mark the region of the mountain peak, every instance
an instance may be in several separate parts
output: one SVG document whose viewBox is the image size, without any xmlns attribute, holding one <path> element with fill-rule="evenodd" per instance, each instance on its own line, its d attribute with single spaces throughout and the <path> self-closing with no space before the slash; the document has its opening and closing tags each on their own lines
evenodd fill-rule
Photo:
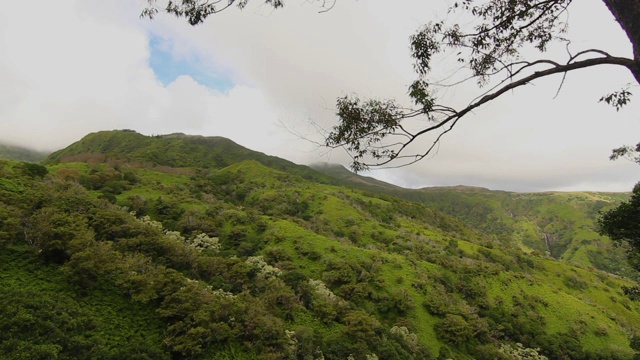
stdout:
<svg viewBox="0 0 640 360">
<path fill-rule="evenodd" d="M 330 178 L 306 166 L 296 164 L 287 160 L 248 149 L 224 137 L 212 136 L 191 135 L 180 133 L 147 136 L 131 130 L 123 130 L 102 131 L 89 134 L 66 148 L 55 152 L 47 157 L 43 162 L 47 164 L 71 161 L 76 161 L 86 155 L 93 154 L 102 154 L 108 157 L 137 162 L 154 166 L 219 169 L 248 160 L 254 160 L 265 166 L 290 173 L 311 180 L 322 182 L 332 182 Z"/>
</svg>

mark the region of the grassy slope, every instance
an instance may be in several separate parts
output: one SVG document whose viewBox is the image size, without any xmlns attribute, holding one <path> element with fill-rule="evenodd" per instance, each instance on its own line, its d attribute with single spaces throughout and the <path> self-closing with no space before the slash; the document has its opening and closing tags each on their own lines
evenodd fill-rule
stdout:
<svg viewBox="0 0 640 360">
<path fill-rule="evenodd" d="M 566 260 L 585 267 L 591 267 L 627 276 L 636 276 L 634 272 L 626 265 L 624 249 L 614 246 L 609 239 L 598 234 L 595 222 L 599 211 L 608 209 L 628 198 L 628 193 L 560 192 L 534 193 L 517 193 L 462 186 L 425 188 L 416 190 L 399 188 L 389 184 L 356 175 L 340 166 L 334 165 L 316 165 L 316 169 L 350 184 L 368 191 L 389 194 L 413 201 L 424 203 L 433 208 L 460 219 L 473 228 L 487 234 L 518 241 L 525 248 L 543 253 L 547 252 L 555 258 Z"/>
<path fill-rule="evenodd" d="M 631 271 L 625 266 L 623 249 L 613 247 L 607 238 L 599 236 L 595 230 L 595 219 L 599 210 L 610 207 L 627 196 L 626 194 L 580 193 L 553 193 L 521 194 L 467 187 L 435 188 L 418 190 L 404 189 L 373 179 L 356 175 L 340 166 L 325 164 L 314 165 L 318 171 L 244 148 L 225 138 L 192 136 L 178 134 L 150 137 L 130 131 L 104 131 L 91 134 L 74 144 L 49 156 L 44 163 L 72 160 L 85 160 L 92 154 L 101 154 L 160 166 L 202 168 L 220 168 L 246 160 L 255 160 L 266 166 L 300 176 L 316 182 L 349 184 L 376 193 L 384 193 L 410 200 L 421 202 L 460 219 L 483 233 L 503 237 L 511 237 L 529 249 L 550 253 L 553 257 L 568 260 L 581 265 L 631 276 Z M 94 160 L 103 161 L 104 157 L 94 156 Z"/>
<path fill-rule="evenodd" d="M 541 297 L 547 303 L 539 309 L 547 318 L 549 332 L 554 333 L 562 332 L 576 326 L 584 326 L 585 347 L 591 349 L 604 349 L 610 346 L 625 347 L 627 331 L 634 327 L 626 321 L 638 322 L 640 317 L 634 314 L 638 309 L 637 305 L 624 298 L 619 288 L 623 282 L 599 272 L 594 273 L 574 268 L 567 264 L 550 259 L 542 259 L 532 275 L 508 271 L 492 276 L 486 276 L 486 281 L 491 289 L 496 286 L 500 287 L 499 295 L 490 291 L 489 302 L 494 304 L 499 297 L 507 299 L 520 292 Z M 315 278 L 323 277 L 316 263 L 303 260 L 299 253 L 320 252 L 324 261 L 336 257 L 349 261 L 378 257 L 383 260 L 380 275 L 385 289 L 403 288 L 417 305 L 425 295 L 410 285 L 415 284 L 427 274 L 436 274 L 445 271 L 446 267 L 436 265 L 428 261 L 413 258 L 407 250 L 397 250 L 389 253 L 390 246 L 385 247 L 374 240 L 376 232 L 380 227 L 380 222 L 368 211 L 359 207 L 358 202 L 372 202 L 374 207 L 385 212 L 393 212 L 394 205 L 405 206 L 409 204 L 394 201 L 395 205 L 377 198 L 368 198 L 357 192 L 332 187 L 301 182 L 295 185 L 286 182 L 287 192 L 299 191 L 303 198 L 325 193 L 326 199 L 314 201 L 314 206 L 329 225 L 330 229 L 349 228 L 350 224 L 357 224 L 357 243 L 317 235 L 289 221 L 278 222 L 277 229 L 283 234 L 284 242 L 304 266 L 309 268 L 308 275 Z M 391 229 L 390 234 L 398 243 L 395 247 L 401 249 L 407 247 L 409 241 L 402 239 L 403 233 L 408 230 L 432 241 L 436 245 L 444 245 L 446 240 L 455 239 L 460 247 L 472 253 L 477 248 L 473 243 L 455 238 L 459 232 L 471 237 L 469 232 L 454 222 L 448 226 L 457 232 L 445 232 L 433 226 L 437 222 L 435 218 L 411 218 L 401 214 L 397 219 L 401 226 Z M 409 317 L 417 324 L 421 340 L 431 348 L 440 346 L 433 329 L 438 320 L 421 306 L 416 306 Z M 254 163 L 242 163 L 225 170 L 245 179 L 273 179 L 274 172 Z M 266 180 L 256 193 L 265 193 L 284 187 L 281 183 Z M 574 279 L 581 284 L 589 284 L 586 291 L 567 288 L 566 283 Z M 600 337 L 594 335 L 600 327 L 606 327 L 608 336 Z M 301 250 L 295 251 L 295 243 L 303 245 Z M 402 278 L 402 284 L 397 283 Z"/>
<path fill-rule="evenodd" d="M 457 188 L 422 189 L 417 198 L 435 208 L 457 217 L 486 233 L 502 237 L 511 237 L 531 249 L 551 254 L 554 258 L 566 260 L 585 267 L 592 267 L 624 275 L 633 275 L 631 269 L 626 266 L 624 250 L 614 246 L 609 239 L 598 234 L 595 224 L 599 211 L 610 208 L 628 197 L 628 194 L 575 192 L 565 193 L 534 193 L 524 194 L 483 190 L 465 190 Z"/>
<path fill-rule="evenodd" d="M 620 287 L 631 283 L 600 271 L 588 271 L 543 255 L 539 242 L 541 234 L 550 234 L 559 245 L 550 251 L 558 258 L 570 260 L 587 267 L 610 250 L 604 240 L 593 236 L 593 217 L 599 208 L 618 200 L 620 196 L 607 194 L 515 194 L 468 189 L 437 189 L 419 192 L 393 189 L 397 195 L 424 202 L 460 218 L 472 226 L 468 228 L 459 221 L 424 206 L 394 198 L 331 185 L 326 177 L 275 158 L 260 158 L 256 161 L 238 161 L 254 157 L 254 153 L 240 150 L 224 140 L 186 137 L 179 135 L 152 139 L 132 132 L 121 131 L 91 134 L 83 141 L 52 155 L 48 160 L 50 172 L 69 178 L 112 172 L 115 165 L 102 163 L 103 158 L 88 155 L 102 152 L 110 156 L 130 161 L 116 165 L 134 173 L 139 181 L 116 196 L 119 204 L 128 206 L 134 194 L 151 204 L 161 198 L 185 210 L 211 211 L 222 202 L 239 214 L 254 210 L 268 225 L 257 252 L 267 255 L 276 250 L 286 253 L 287 260 L 308 277 L 325 280 L 334 292 L 376 316 L 387 326 L 406 323 L 417 334 L 421 342 L 436 352 L 445 344 L 436 334 L 445 314 L 457 314 L 472 322 L 476 312 L 489 322 L 522 310 L 523 303 L 544 318 L 539 322 L 546 333 L 579 338 L 584 349 L 618 352 L 630 355 L 627 336 L 640 328 L 639 306 L 622 295 Z M 372 270 L 373 299 L 353 299 L 338 283 L 331 285 L 331 265 L 342 261 Z M 408 303 L 405 313 L 383 311 L 375 303 L 387 300 L 400 292 Z M 309 325 L 326 334 L 336 330 L 305 313 L 294 320 L 296 325 Z M 98 313 L 118 311 L 108 306 L 86 305 Z M 446 299 L 447 311 L 441 314 L 434 306 L 442 298 Z M 2 273 L 8 283 L 19 277 L 6 268 Z M 515 245 L 512 238 L 503 236 L 514 230 L 524 249 Z M 449 344 L 461 358 L 466 350 Z M 4 181 L 1 185 L 8 189 L 21 184 Z M 50 276 L 53 287 L 59 286 L 60 278 Z M 286 270 L 289 263 L 282 261 L 273 264 Z M 25 271 L 19 259 L 12 266 Z M 492 236 L 479 235 L 474 226 L 481 228 L 481 232 Z M 477 288 L 468 289 L 469 278 Z M 319 181 L 311 182 L 290 173 Z M 373 182 L 378 191 L 384 184 Z M 83 159 L 90 163 L 68 162 Z M 176 170 L 172 165 L 189 167 Z M 281 172 L 265 165 L 288 171 Z M 526 249 L 539 249 L 537 254 Z M 218 170 L 202 170 L 200 166 Z"/>
<path fill-rule="evenodd" d="M 70 161 L 86 161 L 92 158 L 96 161 L 102 161 L 107 157 L 136 161 L 147 165 L 156 166 L 203 168 L 222 168 L 246 160 L 255 160 L 269 167 L 289 172 L 314 181 L 331 182 L 331 178 L 307 167 L 245 148 L 228 139 L 221 137 L 208 137 L 179 134 L 152 136 L 145 136 L 129 130 L 103 131 L 89 134 L 79 141 L 48 156 L 43 162 L 47 164 Z"/>
<path fill-rule="evenodd" d="M 534 309 L 545 318 L 545 329 L 550 335 L 575 331 L 586 349 L 629 352 L 627 334 L 640 326 L 639 306 L 623 296 L 619 287 L 627 282 L 597 271 L 585 271 L 560 261 L 531 254 L 527 255 L 535 264 L 533 270 L 509 269 L 510 258 L 517 249 L 501 249 L 502 243 L 477 237 L 454 219 L 447 218 L 422 207 L 391 198 L 365 196 L 361 192 L 333 186 L 307 182 L 298 177 L 267 168 L 255 161 L 239 163 L 215 172 L 216 176 L 226 176 L 234 182 L 228 186 L 246 194 L 242 200 L 230 200 L 240 206 L 252 206 L 269 213 L 269 204 L 276 203 L 286 194 L 293 194 L 297 201 L 307 200 L 312 221 L 302 221 L 296 217 L 267 216 L 269 226 L 262 254 L 274 249 L 282 249 L 306 276 L 323 279 L 326 263 L 337 260 L 352 262 L 370 262 L 373 258 L 378 265 L 379 289 L 381 294 L 399 290 L 406 292 L 414 305 L 404 317 L 411 320 L 422 343 L 433 349 L 443 346 L 434 329 L 442 318 L 430 313 L 422 304 L 433 289 L 432 279 L 457 276 L 468 270 L 464 261 L 476 263 L 478 269 L 491 268 L 498 271 L 480 271 L 478 277 L 487 289 L 486 305 L 518 311 L 518 302 L 524 297 L 540 298 Z M 189 175 L 175 175 L 142 168 L 136 172 L 141 182 L 117 197 L 124 206 L 129 195 L 140 195 L 149 200 L 162 196 L 166 200 L 173 200 L 186 208 L 208 206 L 192 198 Z M 496 258 L 489 261 L 477 253 L 482 244 L 490 246 Z M 469 305 L 459 294 L 453 292 L 458 312 L 463 313 Z M 417 255 L 411 250 L 423 245 L 434 251 L 431 257 Z M 452 240 L 462 255 L 451 256 L 442 250 Z M 50 168 L 55 171 L 69 166 L 88 170 L 85 165 L 63 164 Z M 398 318 L 379 313 L 390 327 Z M 397 214 L 382 221 L 379 214 Z M 308 324 L 319 326 L 312 318 Z M 414 214 L 410 209 L 415 208 L 422 209 Z"/>
</svg>

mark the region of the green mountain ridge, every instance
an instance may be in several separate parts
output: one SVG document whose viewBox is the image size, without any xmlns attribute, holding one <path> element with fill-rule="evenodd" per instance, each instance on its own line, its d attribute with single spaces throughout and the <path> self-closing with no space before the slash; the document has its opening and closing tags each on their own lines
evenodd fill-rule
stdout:
<svg viewBox="0 0 640 360">
<path fill-rule="evenodd" d="M 630 345 L 640 331 L 640 303 L 625 295 L 624 287 L 635 287 L 635 281 L 602 270 L 592 262 L 584 262 L 551 254 L 526 245 L 526 231 L 507 237 L 510 227 L 517 229 L 547 221 L 543 231 L 575 238 L 591 229 L 588 220 L 616 197 L 561 194 L 557 199 L 522 194 L 458 191 L 393 189 L 376 180 L 355 178 L 357 183 L 376 187 L 378 191 L 343 185 L 347 182 L 289 162 L 247 152 L 224 140 L 180 135 L 149 137 L 124 131 L 95 133 L 47 158 L 45 166 L 0 160 L 0 322 L 0 358 L 119 359 L 124 358 L 157 359 L 516 359 L 519 353 L 535 348 L 550 359 L 632 359 L 636 354 Z M 379 190 L 386 189 L 424 197 L 408 200 Z M 563 215 L 561 223 L 548 218 Z M 481 220 L 492 215 L 489 225 Z"/>
<path fill-rule="evenodd" d="M 387 191 L 394 190 L 399 190 L 404 188 L 370 177 L 362 176 L 354 173 L 347 169 L 343 165 L 328 163 L 319 163 L 309 164 L 310 167 L 331 177 L 340 180 L 345 183 L 374 191 L 377 190 Z"/>
<path fill-rule="evenodd" d="M 167 135 L 145 136 L 130 130 L 94 132 L 66 148 L 52 154 L 44 160 L 45 164 L 68 161 L 86 160 L 97 154 L 159 166 L 187 168 L 220 168 L 246 160 L 255 160 L 266 166 L 300 176 L 309 180 L 325 183 L 349 185 L 374 193 L 382 193 L 421 203 L 457 218 L 484 234 L 499 237 L 509 237 L 529 249 L 549 254 L 555 258 L 568 260 L 582 266 L 595 268 L 627 276 L 636 276 L 635 272 L 626 265 L 624 248 L 617 247 L 608 239 L 597 234 L 595 222 L 599 210 L 605 210 L 628 198 L 628 193 L 551 192 L 537 193 L 516 193 L 462 185 L 450 187 L 434 187 L 418 189 L 406 189 L 369 177 L 357 175 L 340 165 L 324 163 L 314 164 L 308 167 L 247 149 L 226 138 L 196 136 L 177 133 Z M 103 157 L 98 156 L 97 161 L 105 161 Z"/>
<path fill-rule="evenodd" d="M 245 148 L 228 139 L 221 137 L 208 137 L 178 133 L 166 135 L 146 136 L 131 130 L 122 130 L 118 131 L 103 131 L 89 134 L 79 141 L 49 155 L 42 163 L 51 164 L 61 162 L 90 160 L 92 155 L 101 155 L 158 166 L 204 168 L 221 168 L 245 160 L 255 160 L 275 169 L 283 170 L 316 181 L 332 181 L 328 177 L 305 166 L 296 164 L 289 161 Z M 104 158 L 99 157 L 95 160 L 103 162 Z"/>
</svg>

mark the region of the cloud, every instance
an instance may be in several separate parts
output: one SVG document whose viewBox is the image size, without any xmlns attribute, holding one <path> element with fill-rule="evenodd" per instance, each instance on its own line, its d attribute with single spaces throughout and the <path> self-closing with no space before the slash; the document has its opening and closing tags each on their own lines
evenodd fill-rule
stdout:
<svg viewBox="0 0 640 360">
<path fill-rule="evenodd" d="M 172 52 L 170 48 L 171 44 L 155 36 L 151 35 L 149 41 L 150 53 L 149 64 L 158 80 L 166 87 L 180 76 L 189 76 L 199 83 L 219 92 L 227 92 L 234 86 L 233 82 L 223 74 L 220 74 L 207 67 L 205 63 L 200 59 L 192 57 L 186 58 L 178 58 Z"/>
<path fill-rule="evenodd" d="M 1 16 L 3 44 L 0 72 L 4 75 L 9 74 L 10 81 L 1 83 L 2 93 L 13 93 L 13 98 L 2 97 L 0 109 L 0 137 L 4 140 L 15 141 L 49 150 L 74 140 L 99 126 L 124 120 L 118 120 L 118 108 L 126 101 L 132 101 L 141 96 L 136 90 L 149 87 L 142 83 L 154 84 L 155 80 L 146 65 L 148 54 L 145 37 L 126 23 L 102 20 L 87 15 L 72 1 L 51 2 L 41 1 L 37 2 L 12 2 Z M 28 14 L 30 18 L 28 22 L 14 14 Z M 17 83 L 19 90 L 14 92 Z"/>
<path fill-rule="evenodd" d="M 407 101 L 406 87 L 413 79 L 407 39 L 423 22 L 448 15 L 444 6 L 418 1 L 339 1 L 332 11 L 318 15 L 315 2 L 288 3 L 284 10 L 272 11 L 254 1 L 244 12 L 232 9 L 210 18 L 205 24 L 194 28 L 170 16 L 160 16 L 153 22 L 138 19 L 139 3 L 122 0 L 63 0 L 8 3 L 0 16 L 0 79 L 0 139 L 46 150 L 60 149 L 91 131 L 126 127 L 147 134 L 178 132 L 225 136 L 249 148 L 303 163 L 328 160 L 347 164 L 349 159 L 341 150 L 329 152 L 292 134 L 297 132 L 320 142 L 322 138 L 308 122 L 327 128 L 335 124 L 333 105 L 337 97 L 349 93 Z M 466 118 L 442 142 L 436 157 L 409 167 L 375 172 L 376 176 L 411 187 L 464 184 L 516 190 L 585 189 L 629 190 L 639 176 L 637 164 L 607 161 L 611 148 L 637 143 L 640 131 L 639 106 L 636 102 L 619 114 L 596 101 L 599 97 L 633 80 L 627 72 L 612 67 L 569 74 L 557 99 L 552 99 L 562 79 L 549 79 L 507 95 Z M 570 23 L 573 49 L 602 46 L 614 54 L 629 55 L 628 41 L 600 2 L 580 2 L 572 5 Z M 463 104 L 479 93 L 473 85 L 442 93 L 448 102 Z M 27 13 L 32 16 L 28 22 L 13 15 Z M 444 58 L 438 65 L 449 66 Z"/>
<path fill-rule="evenodd" d="M 118 128 L 129 128 L 148 134 L 155 134 L 180 131 L 238 138 L 240 143 L 253 143 L 241 137 L 239 129 L 262 129 L 245 122 L 265 118 L 274 119 L 264 103 L 260 90 L 243 86 L 225 89 L 228 93 L 222 93 L 199 83 L 188 75 L 178 76 L 165 86 L 157 77 L 149 63 L 151 56 L 150 36 L 142 21 L 137 19 L 135 7 L 123 6 L 130 13 L 123 13 L 94 1 L 89 4 L 71 1 L 62 1 L 55 4 L 42 2 L 33 20 L 38 26 L 17 20 L 8 14 L 33 12 L 34 3 L 16 2 L 2 17 L 2 32 L 7 41 L 3 44 L 5 56 L 0 61 L 0 73 L 6 81 L 0 84 L 1 97 L 0 102 L 0 141 L 24 144 L 43 150 L 54 150 L 65 146 L 90 132 Z M 230 131 L 235 124 L 242 126 L 236 131 Z"/>
</svg>

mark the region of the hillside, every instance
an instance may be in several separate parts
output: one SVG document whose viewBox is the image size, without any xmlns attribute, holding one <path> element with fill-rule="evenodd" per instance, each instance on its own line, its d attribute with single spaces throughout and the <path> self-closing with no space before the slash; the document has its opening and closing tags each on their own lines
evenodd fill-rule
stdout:
<svg viewBox="0 0 640 360">
<path fill-rule="evenodd" d="M 355 187 L 368 190 L 375 192 L 389 193 L 395 191 L 401 191 L 406 189 L 369 177 L 359 175 L 352 172 L 341 165 L 328 163 L 317 163 L 309 165 L 310 167 L 331 177 L 339 180 L 344 184 L 348 184 Z"/>
<path fill-rule="evenodd" d="M 343 186 L 295 166 L 281 160 L 268 167 L 260 158 L 232 161 L 229 154 L 220 155 L 228 165 L 208 160 L 211 154 L 196 149 L 188 136 L 149 138 L 125 132 L 95 134 L 51 156 L 45 166 L 0 160 L 0 287 L 0 358 L 298 359 L 514 359 L 520 346 L 536 348 L 550 359 L 633 359 L 635 351 L 629 345 L 640 329 L 640 303 L 627 297 L 621 289 L 635 285 L 634 281 L 538 252 L 507 236 L 497 236 L 419 202 Z M 131 139 L 130 150 L 124 150 L 122 139 Z M 193 151 L 194 161 L 177 149 Z M 181 167 L 168 166 L 168 157 L 175 160 Z M 212 138 L 205 138 L 206 146 L 214 147 Z M 229 153 L 237 154 L 231 142 Z"/>
<path fill-rule="evenodd" d="M 0 144 L 0 159 L 22 161 L 35 163 L 39 162 L 45 158 L 49 154 L 37 151 L 22 147 L 5 144 Z"/>
<path fill-rule="evenodd" d="M 95 161 L 100 162 L 115 159 L 137 162 L 146 166 L 164 166 L 182 168 L 222 168 L 246 160 L 255 160 L 266 166 L 298 175 L 310 180 L 325 182 L 332 182 L 331 178 L 305 166 L 295 164 L 289 161 L 245 148 L 228 139 L 221 137 L 208 137 L 189 135 L 179 133 L 166 135 L 146 136 L 131 130 L 120 130 L 118 131 L 103 131 L 89 134 L 79 141 L 65 148 L 50 154 L 42 163 L 47 164 L 75 161 Z"/>
<path fill-rule="evenodd" d="M 523 248 L 540 253 L 547 253 L 554 258 L 568 261 L 587 268 L 594 268 L 626 276 L 636 277 L 637 273 L 627 265 L 625 249 L 614 244 L 607 238 L 599 235 L 596 230 L 596 220 L 600 211 L 610 209 L 629 197 L 629 193 L 559 192 L 533 193 L 518 193 L 502 191 L 494 191 L 482 188 L 465 186 L 406 189 L 354 174 L 342 166 L 325 166 L 314 166 L 314 168 L 330 176 L 334 176 L 350 185 L 367 191 L 386 194 L 421 203 L 459 219 L 472 228 L 484 234 L 519 243 Z"/>
<path fill-rule="evenodd" d="M 628 199 L 628 193 L 560 192 L 534 193 L 516 193 L 493 191 L 465 191 L 460 189 L 432 188 L 420 190 L 419 200 L 441 211 L 454 215 L 466 223 L 487 233 L 516 240 L 528 248 L 549 254 L 554 258 L 566 260 L 587 267 L 592 267 L 611 272 L 631 276 L 636 274 L 625 262 L 625 250 L 597 233 L 596 220 L 601 211 L 612 208 L 622 201 Z"/>
</svg>

